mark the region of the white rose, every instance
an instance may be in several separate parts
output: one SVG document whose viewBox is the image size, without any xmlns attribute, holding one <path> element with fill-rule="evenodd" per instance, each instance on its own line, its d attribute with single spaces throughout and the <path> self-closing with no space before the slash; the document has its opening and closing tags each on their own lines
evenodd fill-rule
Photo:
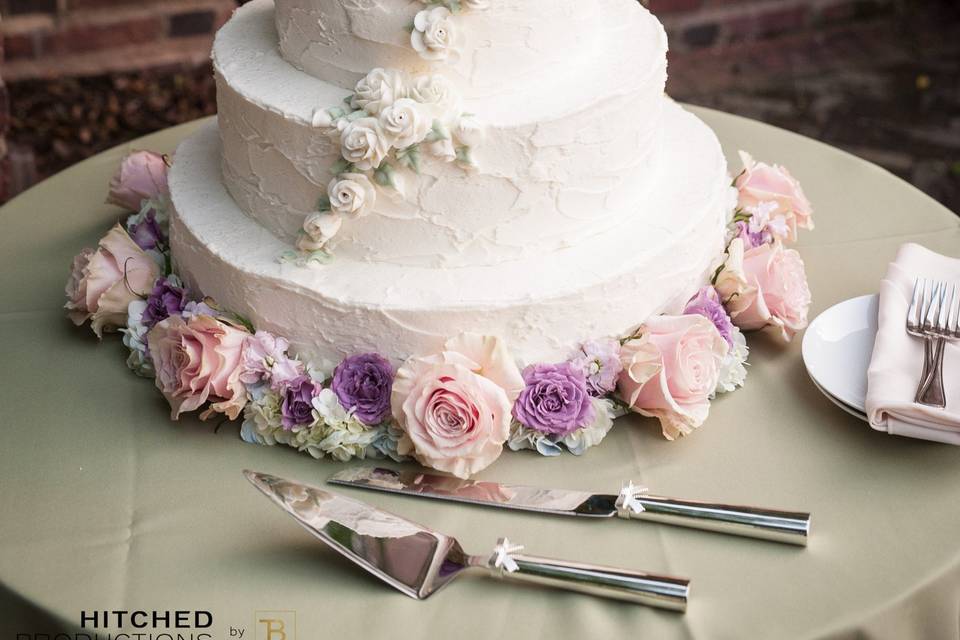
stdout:
<svg viewBox="0 0 960 640">
<path fill-rule="evenodd" d="M 328 213 L 316 212 L 308 216 L 305 220 L 303 226 L 304 233 L 299 236 L 297 243 L 297 248 L 302 251 L 314 251 L 322 249 L 326 243 L 336 235 L 342 226 L 342 217 L 336 213 Z"/>
<path fill-rule="evenodd" d="M 451 11 L 445 7 L 437 7 L 432 9 L 425 9 L 416 15 L 414 21 L 414 28 L 411 34 L 411 44 L 423 59 L 434 61 L 446 61 L 455 62 L 459 57 L 459 34 Z"/>
<path fill-rule="evenodd" d="M 474 116 L 462 116 L 459 120 L 454 130 L 454 134 L 458 141 L 467 146 L 473 147 L 482 144 L 486 136 L 486 130 L 484 125 L 479 119 Z"/>
<path fill-rule="evenodd" d="M 387 135 L 376 118 L 366 117 L 349 122 L 342 131 L 341 144 L 342 157 L 362 171 L 378 168 L 390 149 L 390 142 Z"/>
<path fill-rule="evenodd" d="M 446 77 L 438 74 L 426 74 L 415 77 L 410 88 L 409 97 L 417 102 L 434 107 L 436 111 L 435 118 L 443 114 L 460 115 L 462 101 L 458 91 Z"/>
<path fill-rule="evenodd" d="M 407 148 L 422 141 L 431 129 L 432 117 L 421 104 L 413 100 L 405 98 L 398 101 L 383 110 L 380 115 L 380 123 L 384 130 L 394 139 L 393 146 L 399 149 Z"/>
<path fill-rule="evenodd" d="M 430 144 L 428 148 L 431 154 L 447 162 L 453 162 L 456 158 L 456 150 L 451 139 L 445 139 L 437 140 Z"/>
<path fill-rule="evenodd" d="M 367 215 L 372 209 L 376 201 L 376 189 L 365 174 L 347 173 L 333 179 L 329 184 L 328 193 L 332 213 L 361 217 Z"/>
<path fill-rule="evenodd" d="M 397 100 L 406 96 L 406 82 L 403 74 L 399 70 L 376 68 L 369 72 L 366 77 L 360 80 L 355 87 L 355 92 L 351 99 L 351 106 L 355 109 L 363 109 L 374 116 L 384 108 L 390 105 Z"/>
</svg>

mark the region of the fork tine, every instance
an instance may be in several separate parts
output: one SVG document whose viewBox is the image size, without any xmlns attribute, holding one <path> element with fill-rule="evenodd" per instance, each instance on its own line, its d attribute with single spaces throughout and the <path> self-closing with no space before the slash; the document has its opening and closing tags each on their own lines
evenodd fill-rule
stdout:
<svg viewBox="0 0 960 640">
<path fill-rule="evenodd" d="M 938 306 L 936 330 L 941 335 L 945 335 L 948 329 L 949 317 L 951 312 L 951 308 L 954 302 L 955 295 L 955 291 L 951 292 L 953 297 L 951 297 L 948 303 L 948 291 L 947 284 L 945 281 L 941 286 L 940 296 Z"/>
<path fill-rule="evenodd" d="M 935 329 L 938 310 L 939 310 L 938 303 L 940 297 L 941 283 L 937 281 L 930 281 L 930 287 L 929 296 L 925 296 L 922 323 L 922 329 L 927 332 L 933 332 Z"/>
<path fill-rule="evenodd" d="M 907 322 L 908 328 L 919 326 L 918 318 L 920 317 L 920 312 L 925 284 L 924 278 L 916 278 L 914 284 L 913 293 L 907 315 Z"/>
<path fill-rule="evenodd" d="M 951 305 L 948 322 L 948 332 L 951 333 L 954 338 L 960 338 L 960 284 L 954 284 Z"/>
</svg>

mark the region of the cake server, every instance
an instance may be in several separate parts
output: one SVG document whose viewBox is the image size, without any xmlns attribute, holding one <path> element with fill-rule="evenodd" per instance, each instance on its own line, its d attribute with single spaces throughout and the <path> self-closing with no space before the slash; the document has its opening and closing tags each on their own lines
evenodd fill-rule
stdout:
<svg viewBox="0 0 960 640">
<path fill-rule="evenodd" d="M 384 468 L 352 467 L 332 475 L 328 482 L 336 484 L 438 499 L 560 515 L 606 518 L 615 517 L 651 521 L 802 546 L 806 546 L 810 530 L 811 516 L 807 513 L 690 501 L 652 495 L 628 482 L 618 494 L 596 494 L 580 491 L 549 489 L 467 480 L 415 471 L 398 471 Z"/>
<path fill-rule="evenodd" d="M 465 571 L 484 572 L 506 580 L 537 584 L 677 611 L 685 611 L 689 592 L 689 580 L 601 566 L 536 557 L 520 553 L 523 548 L 501 538 L 490 555 L 466 555 L 456 539 L 352 499 L 345 498 L 320 489 L 263 473 L 244 471 L 249 481 L 308 531 L 339 553 L 405 594 L 419 600 L 425 599 Z"/>
</svg>

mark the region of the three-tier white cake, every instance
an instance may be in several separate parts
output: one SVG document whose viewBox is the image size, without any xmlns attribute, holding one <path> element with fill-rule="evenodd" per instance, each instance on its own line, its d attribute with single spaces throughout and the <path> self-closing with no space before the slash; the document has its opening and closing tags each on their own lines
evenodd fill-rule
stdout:
<svg viewBox="0 0 960 640">
<path fill-rule="evenodd" d="M 249 318 L 257 327 L 287 337 L 303 358 L 336 362 L 351 354 L 375 350 L 395 360 L 436 351 L 446 338 L 466 330 L 503 338 L 523 364 L 565 359 L 583 339 L 625 335 L 653 314 L 678 311 L 707 279 L 710 268 L 723 251 L 724 228 L 733 205 L 724 156 L 711 130 L 664 95 L 667 38 L 658 20 L 633 0 L 462 0 L 452 3 L 432 0 L 254 0 L 239 10 L 217 36 L 213 54 L 218 87 L 219 119 L 180 146 L 170 178 L 172 200 L 171 241 L 175 268 L 196 289 Z M 426 103 L 439 96 L 444 106 L 428 132 L 358 156 L 346 141 L 353 123 L 384 121 L 387 104 L 400 98 Z M 365 172 L 376 186 L 361 215 L 321 214 L 337 176 Z M 319 232 L 325 264 L 288 258 L 310 219 L 335 230 Z M 393 79 L 371 92 L 369 73 Z"/>
</svg>

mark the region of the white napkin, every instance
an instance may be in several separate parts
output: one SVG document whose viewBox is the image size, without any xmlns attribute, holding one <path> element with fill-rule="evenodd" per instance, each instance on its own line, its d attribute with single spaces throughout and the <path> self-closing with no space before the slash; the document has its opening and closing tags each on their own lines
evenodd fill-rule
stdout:
<svg viewBox="0 0 960 640">
<path fill-rule="evenodd" d="M 871 426 L 875 429 L 898 435 L 960 445 L 960 346 L 955 342 L 946 344 L 944 360 L 944 386 L 946 393 L 946 409 L 939 409 L 916 404 L 914 400 L 924 361 L 924 345 L 921 339 L 910 336 L 906 331 L 906 319 L 913 292 L 914 282 L 917 277 L 938 279 L 953 283 L 960 282 L 960 260 L 943 256 L 916 244 L 909 243 L 902 246 L 881 284 L 879 306 L 878 331 L 868 375 L 866 407 Z"/>
</svg>

